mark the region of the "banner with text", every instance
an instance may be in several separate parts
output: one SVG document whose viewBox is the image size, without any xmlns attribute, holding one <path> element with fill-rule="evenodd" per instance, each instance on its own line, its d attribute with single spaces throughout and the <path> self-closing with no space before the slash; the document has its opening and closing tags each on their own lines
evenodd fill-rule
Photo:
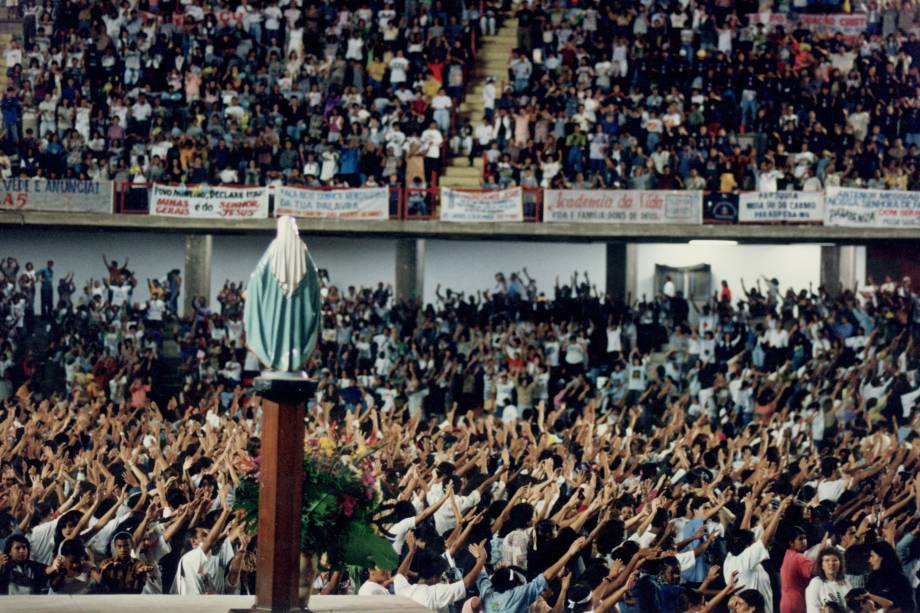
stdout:
<svg viewBox="0 0 920 613">
<path fill-rule="evenodd" d="M 798 223 L 822 223 L 825 217 L 824 208 L 825 199 L 823 192 L 779 191 L 777 192 L 757 192 L 741 193 L 739 197 L 739 209 L 738 220 L 742 223 L 770 223 L 775 222 Z"/>
<path fill-rule="evenodd" d="M 711 192 L 704 193 L 703 212 L 703 219 L 704 223 L 714 223 L 733 224 L 738 222 L 738 195 L 733 193 Z"/>
<path fill-rule="evenodd" d="M 787 33 L 790 29 L 801 28 L 811 29 L 817 32 L 834 34 L 839 32 L 848 37 L 854 37 L 864 33 L 868 25 L 868 18 L 866 14 L 800 14 L 797 20 L 789 19 L 784 13 L 761 12 L 747 15 L 751 24 L 761 24 L 768 32 L 781 25 Z"/>
<path fill-rule="evenodd" d="M 920 228 L 920 192 L 840 188 L 828 188 L 826 192 L 826 224 L 831 226 L 913 228 Z"/>
<path fill-rule="evenodd" d="M 365 220 L 389 220 L 389 188 L 373 188 L 330 190 L 315 190 L 286 187 L 278 187 L 275 191 L 275 201 L 274 212 L 275 216 L 288 215 L 299 217 Z"/>
<path fill-rule="evenodd" d="M 634 190 L 624 191 L 602 190 L 546 190 L 544 194 L 544 222 L 666 224 L 681 224 L 698 225 L 702 223 L 702 191 L 652 191 Z"/>
<path fill-rule="evenodd" d="M 151 215 L 175 217 L 222 219 L 263 219 L 268 217 L 269 208 L 267 187 L 235 187 L 202 185 L 186 187 L 155 184 L 150 190 L 150 203 L 149 210 Z"/>
<path fill-rule="evenodd" d="M 522 188 L 518 187 L 504 190 L 482 191 L 469 191 L 455 190 L 445 187 L 441 188 L 441 220 L 459 222 L 523 222 Z"/>
<path fill-rule="evenodd" d="M 39 211 L 77 213 L 94 213 L 111 214 L 113 193 L 111 181 L 54 180 L 38 179 L 0 179 L 0 210 Z"/>
</svg>

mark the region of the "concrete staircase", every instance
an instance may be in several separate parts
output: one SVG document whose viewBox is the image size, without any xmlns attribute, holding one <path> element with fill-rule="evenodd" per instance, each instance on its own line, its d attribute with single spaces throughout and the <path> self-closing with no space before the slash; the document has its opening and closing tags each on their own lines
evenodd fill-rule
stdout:
<svg viewBox="0 0 920 613">
<path fill-rule="evenodd" d="M 511 53 L 517 44 L 517 19 L 506 19 L 495 36 L 483 37 L 480 49 L 477 53 L 474 72 L 470 79 L 465 98 L 458 108 L 458 127 L 468 120 L 474 129 L 484 115 L 484 108 L 482 94 L 487 76 L 495 77 L 496 90 L 500 90 L 502 81 L 507 81 Z M 459 188 L 479 188 L 482 169 L 482 161 L 481 157 L 474 160 L 474 165 L 470 166 L 467 156 L 448 158 L 445 173 L 440 182 L 443 186 Z"/>
<path fill-rule="evenodd" d="M 3 52 L 9 47 L 13 37 L 12 33 L 4 31 L 0 31 L 0 94 L 5 93 L 7 85 L 9 81 L 7 74 L 7 70 L 9 67 L 3 58 Z"/>
</svg>

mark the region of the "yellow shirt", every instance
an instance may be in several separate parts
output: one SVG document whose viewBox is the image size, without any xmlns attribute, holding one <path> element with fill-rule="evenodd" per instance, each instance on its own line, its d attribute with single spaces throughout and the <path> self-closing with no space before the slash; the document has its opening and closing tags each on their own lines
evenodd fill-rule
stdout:
<svg viewBox="0 0 920 613">
<path fill-rule="evenodd" d="M 382 81 L 386 70 L 386 66 L 381 60 L 375 60 L 368 64 L 367 70 L 368 76 L 376 81 Z"/>
<path fill-rule="evenodd" d="M 726 172 L 721 175 L 720 180 L 720 192 L 732 192 L 737 186 L 736 180 L 731 172 Z"/>
</svg>

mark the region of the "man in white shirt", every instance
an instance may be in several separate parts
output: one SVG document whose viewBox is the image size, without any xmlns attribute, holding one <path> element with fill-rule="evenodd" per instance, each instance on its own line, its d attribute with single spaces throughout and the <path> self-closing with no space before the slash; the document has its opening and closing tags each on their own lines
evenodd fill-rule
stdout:
<svg viewBox="0 0 920 613">
<path fill-rule="evenodd" d="M 770 555 L 767 548 L 775 535 L 780 519 L 793 501 L 793 497 L 787 497 L 780 504 L 779 508 L 765 529 L 761 538 L 756 540 L 750 530 L 744 529 L 738 532 L 729 547 L 729 551 L 723 565 L 723 573 L 726 584 L 731 583 L 733 574 L 738 573 L 736 586 L 740 589 L 752 589 L 757 591 L 763 596 L 765 603 L 765 613 L 773 613 L 773 593 L 769 575 L 760 563 L 769 559 Z M 752 502 L 746 501 L 746 505 Z M 748 521 L 750 517 L 746 514 Z"/>
<path fill-rule="evenodd" d="M 418 584 L 410 584 L 405 576 L 418 549 L 414 539 L 411 536 L 409 541 L 410 549 L 393 580 L 396 595 L 406 597 L 434 612 L 448 613 L 451 604 L 464 600 L 467 590 L 475 583 L 487 560 L 487 556 L 484 543 L 469 545 L 469 552 L 477 561 L 462 580 L 447 584 L 440 583 L 441 577 L 448 569 L 447 561 L 443 557 L 426 550 L 421 552 L 418 568 Z"/>
<path fill-rule="evenodd" d="M 674 297 L 676 292 L 676 288 L 674 283 L 670 276 L 667 276 L 665 282 L 663 286 L 662 292 L 666 298 L 670 299 Z"/>
<path fill-rule="evenodd" d="M 484 114 L 484 122 L 490 124 L 493 122 L 496 100 L 496 96 L 495 77 L 488 77 L 483 88 L 482 94 Z"/>
<path fill-rule="evenodd" d="M 771 163 L 765 162 L 762 167 L 758 179 L 758 183 L 757 187 L 759 192 L 776 192 L 778 189 L 778 180 L 783 176 L 782 172 L 772 167 Z"/>
<path fill-rule="evenodd" d="M 425 175 L 424 180 L 427 182 L 433 174 L 440 174 L 440 164 L 441 150 L 444 140 L 443 136 L 435 122 L 431 122 L 426 130 L 421 135 L 421 144 L 426 147 L 424 160 L 425 170 Z"/>
<path fill-rule="evenodd" d="M 223 539 L 218 550 L 214 552 L 214 547 L 230 515 L 230 506 L 226 506 L 209 533 L 199 528 L 191 540 L 192 549 L 181 557 L 172 588 L 170 593 L 184 595 L 217 594 L 224 593 L 227 567 L 234 555 L 232 546 L 229 539 Z"/>
</svg>

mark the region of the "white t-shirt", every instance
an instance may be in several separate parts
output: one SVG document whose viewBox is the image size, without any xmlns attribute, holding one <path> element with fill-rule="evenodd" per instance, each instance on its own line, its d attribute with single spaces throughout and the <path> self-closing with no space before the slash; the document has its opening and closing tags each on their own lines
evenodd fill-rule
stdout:
<svg viewBox="0 0 920 613">
<path fill-rule="evenodd" d="M 162 576 L 160 570 L 159 561 L 171 552 L 171 547 L 164 539 L 162 535 L 162 529 L 160 529 L 160 535 L 152 547 L 148 549 L 140 551 L 138 556 L 141 561 L 153 567 L 152 571 L 146 574 L 146 582 L 142 591 L 143 594 L 163 594 Z"/>
<path fill-rule="evenodd" d="M 725 581 L 729 582 L 733 573 L 738 571 L 738 581 L 737 585 L 739 589 L 753 589 L 757 591 L 764 597 L 766 613 L 773 613 L 773 600 L 772 589 L 769 576 L 760 563 L 770 558 L 768 551 L 761 540 L 757 540 L 736 557 L 729 552 L 723 564 L 723 576 Z"/>
<path fill-rule="evenodd" d="M 556 341 L 553 341 L 544 343 L 544 353 L 547 364 L 551 367 L 557 367 L 559 364 L 559 343 Z"/>
<path fill-rule="evenodd" d="M 147 315 L 148 320 L 160 322 L 163 318 L 163 314 L 166 307 L 164 301 L 160 299 L 153 299 L 148 302 Z"/>
<path fill-rule="evenodd" d="M 128 301 L 130 292 L 132 288 L 129 284 L 123 285 L 110 285 L 112 294 L 111 303 L 114 306 L 119 307 L 123 305 Z"/>
<path fill-rule="evenodd" d="M 818 577 L 813 577 L 806 588 L 805 594 L 807 613 L 820 613 L 827 602 L 834 602 L 845 606 L 847 592 L 853 588 L 847 581 L 837 582 L 823 580 Z"/>
<path fill-rule="evenodd" d="M 375 582 L 367 581 L 362 584 L 357 593 L 358 596 L 386 596 L 390 595 L 386 588 Z"/>
<path fill-rule="evenodd" d="M 397 555 L 401 553 L 404 544 L 409 531 L 415 528 L 416 524 L 414 515 L 399 521 L 391 526 L 389 530 L 390 534 L 392 534 L 394 538 L 392 545 Z"/>
<path fill-rule="evenodd" d="M 224 594 L 226 587 L 225 583 L 227 567 L 234 554 L 232 546 L 229 539 L 225 539 L 217 555 L 210 555 L 199 546 L 181 557 L 173 586 L 172 593 L 183 595 L 216 594 Z"/>
<path fill-rule="evenodd" d="M 60 519 L 56 519 L 36 526 L 27 536 L 30 544 L 31 555 L 31 559 L 42 564 L 49 565 L 53 562 L 54 554 L 54 537 L 57 524 Z"/>
<path fill-rule="evenodd" d="M 461 600 L 466 597 L 466 587 L 462 581 L 446 584 L 427 585 L 415 584 L 409 584 L 408 580 L 401 574 L 397 574 L 394 578 L 395 595 L 408 598 L 431 610 L 440 613 L 448 613 L 450 605 Z"/>
<path fill-rule="evenodd" d="M 826 500 L 837 502 L 842 495 L 846 490 L 846 479 L 838 479 L 831 481 L 821 481 L 817 487 L 817 493 L 819 501 L 822 502 Z"/>
</svg>

